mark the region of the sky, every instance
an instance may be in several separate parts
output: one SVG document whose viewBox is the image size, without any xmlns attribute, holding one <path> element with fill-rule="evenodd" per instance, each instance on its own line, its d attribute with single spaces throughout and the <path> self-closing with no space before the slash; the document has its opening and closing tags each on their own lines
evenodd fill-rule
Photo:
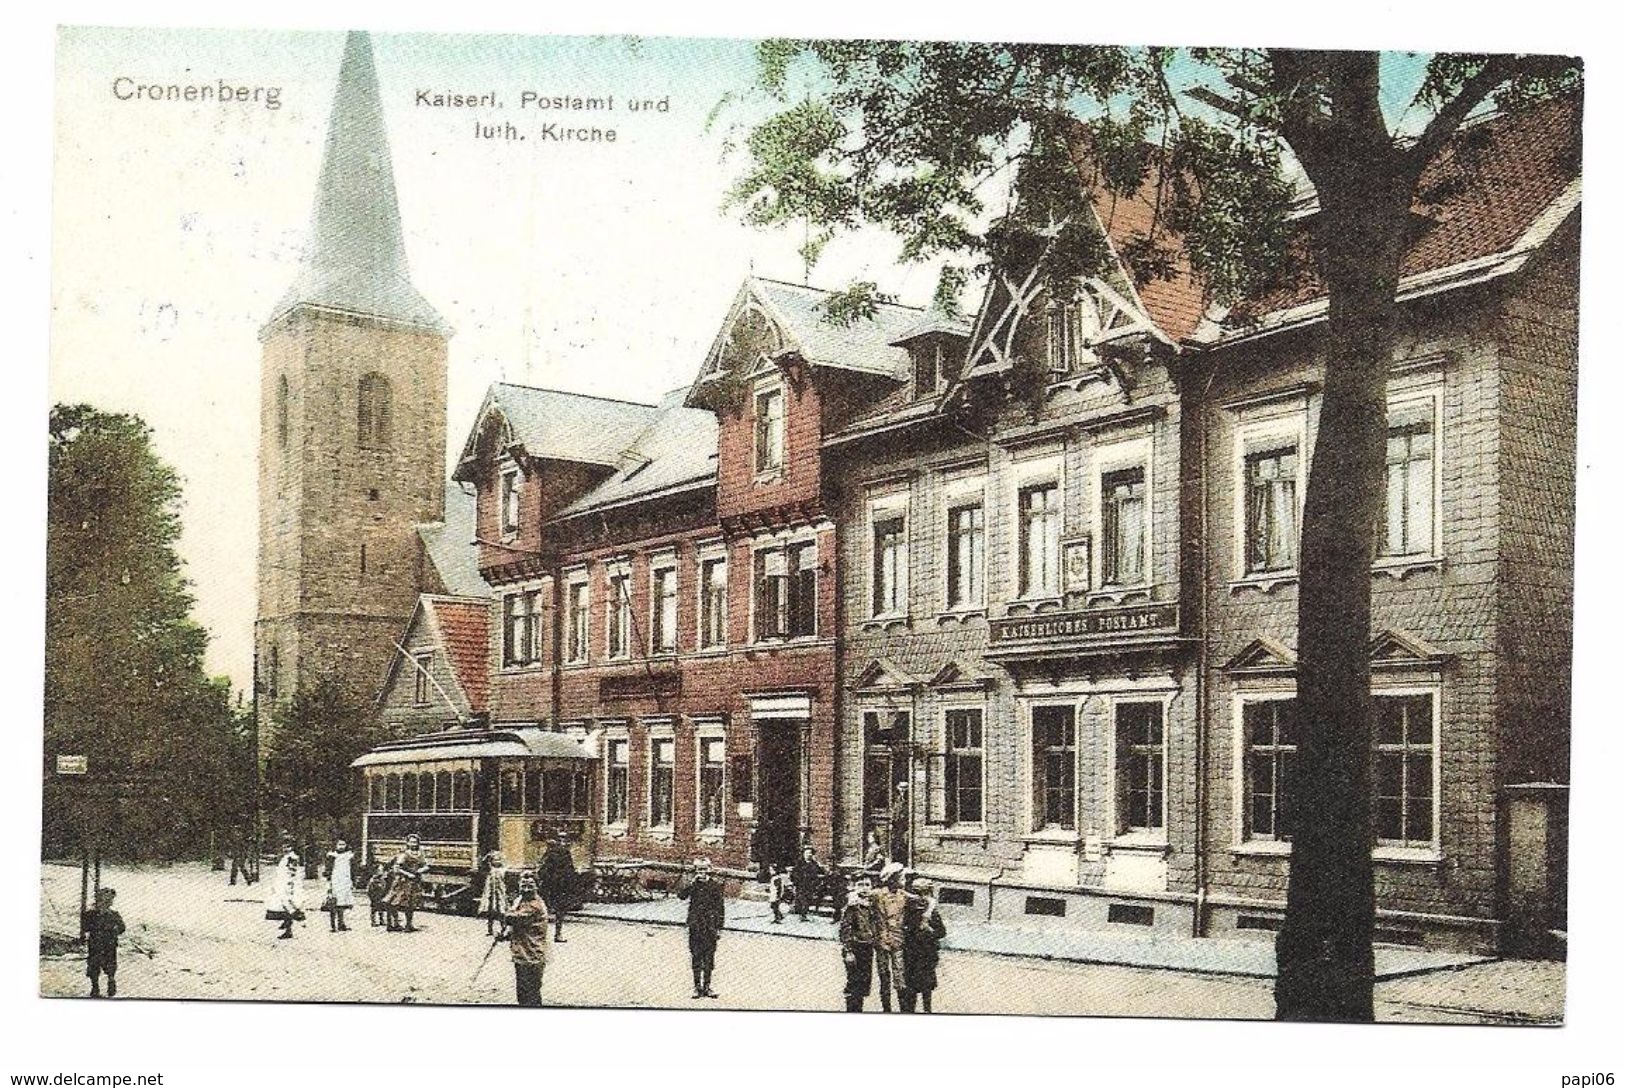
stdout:
<svg viewBox="0 0 1625 1088">
<path fill-rule="evenodd" d="M 724 92 L 747 87 L 755 67 L 749 42 L 374 34 L 373 40 L 413 280 L 455 330 L 449 347 L 448 457 L 456 457 L 486 388 L 498 379 L 647 401 L 693 378 L 744 275 L 801 279 L 800 231 L 767 233 L 746 227 L 720 205 L 734 168 L 723 159 L 724 129 L 706 122 Z M 255 579 L 259 329 L 294 277 L 303 245 L 344 36 L 338 33 L 65 30 L 58 51 L 50 397 L 140 414 L 154 429 L 157 452 L 181 473 L 185 492 L 180 548 L 210 642 L 207 667 L 246 688 L 251 672 Z M 617 95 L 616 113 L 574 116 L 618 130 L 615 144 L 482 141 L 472 135 L 476 112 L 415 106 L 424 90 L 497 94 L 507 110 L 477 115 L 534 127 L 566 115 L 515 108 L 520 96 Z M 934 269 L 895 267 L 896 243 L 873 233 L 832 245 L 821 261 L 816 279 L 833 285 L 868 277 L 906 301 L 926 301 L 935 283 Z M 113 91 L 120 76 L 142 83 L 197 82 L 280 88 L 279 106 L 118 99 Z M 630 97 L 667 103 L 665 112 L 626 112 Z"/>
<path fill-rule="evenodd" d="M 754 72 L 754 44 L 740 40 L 379 33 L 372 35 L 409 257 L 416 286 L 450 323 L 447 454 L 456 457 L 487 386 L 501 380 L 650 401 L 692 379 L 742 278 L 750 272 L 799 281 L 801 232 L 748 229 L 721 201 L 740 164 L 725 153 L 727 132 L 765 107 L 748 101 L 709 121 L 723 95 L 748 88 Z M 211 633 L 206 667 L 244 689 L 250 681 L 255 582 L 259 329 L 295 275 L 303 247 L 344 35 L 337 33 L 67 28 L 57 43 L 50 399 L 139 414 L 154 428 L 156 449 L 182 476 L 185 497 L 180 548 L 196 598 L 195 616 Z M 813 282 L 834 286 L 869 278 L 905 302 L 926 303 L 936 282 L 935 266 L 898 265 L 896 241 L 876 231 L 835 241 L 821 257 Z M 158 101 L 129 97 L 131 85 L 220 82 L 276 90 L 276 104 Z M 614 144 L 476 139 L 475 121 L 511 120 L 529 132 L 552 120 L 615 127 Z M 1385 104 L 1399 123 L 1425 59 L 1392 53 L 1385 64 Z M 564 113 L 515 108 L 527 90 L 540 97 L 616 95 L 614 113 Z M 503 111 L 425 108 L 417 99 L 422 92 L 496 94 Z M 628 112 L 632 100 L 653 102 L 657 109 Z"/>
</svg>

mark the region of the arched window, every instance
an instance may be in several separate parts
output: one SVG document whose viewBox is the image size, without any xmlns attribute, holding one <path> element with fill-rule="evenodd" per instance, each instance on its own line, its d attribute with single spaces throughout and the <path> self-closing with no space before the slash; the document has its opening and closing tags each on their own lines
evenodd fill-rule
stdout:
<svg viewBox="0 0 1625 1088">
<path fill-rule="evenodd" d="M 435 804 L 434 794 L 435 784 L 435 775 L 431 772 L 426 771 L 419 774 L 419 811 L 433 811 Z"/>
<path fill-rule="evenodd" d="M 368 810 L 372 812 L 383 811 L 385 806 L 385 781 L 382 775 L 373 774 L 368 777 L 369 790 L 368 795 Z"/>
<path fill-rule="evenodd" d="M 286 449 L 288 445 L 290 430 L 290 392 L 287 377 L 284 375 L 279 377 L 278 382 L 276 409 L 276 426 L 279 448 Z"/>
<path fill-rule="evenodd" d="M 435 811 L 453 811 L 453 797 L 452 774 L 448 771 L 442 771 L 437 774 L 435 795 L 436 799 Z"/>
<path fill-rule="evenodd" d="M 390 811 L 400 811 L 402 802 L 401 787 L 401 779 L 399 774 L 392 773 L 387 776 L 386 783 L 386 808 Z"/>
<path fill-rule="evenodd" d="M 403 777 L 402 811 L 413 812 L 419 811 L 418 782 L 418 776 L 413 773 L 405 773 Z"/>
<path fill-rule="evenodd" d="M 358 386 L 358 443 L 364 448 L 386 449 L 390 447 L 392 407 L 390 382 L 383 375 L 373 372 L 362 376 Z"/>
<path fill-rule="evenodd" d="M 472 777 L 469 771 L 458 770 L 454 775 L 453 790 L 453 801 L 452 806 L 455 811 L 470 811 L 472 807 Z"/>
</svg>

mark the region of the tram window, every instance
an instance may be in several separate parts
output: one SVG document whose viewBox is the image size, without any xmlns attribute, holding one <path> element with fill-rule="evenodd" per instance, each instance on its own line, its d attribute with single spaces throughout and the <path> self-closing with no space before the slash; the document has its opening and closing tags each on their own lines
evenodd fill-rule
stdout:
<svg viewBox="0 0 1625 1088">
<path fill-rule="evenodd" d="M 472 777 L 469 771 L 457 771 L 453 779 L 452 806 L 455 811 L 468 811 L 472 809 Z"/>
<path fill-rule="evenodd" d="M 385 781 L 384 776 L 372 775 L 368 777 L 369 792 L 368 797 L 368 807 L 370 811 L 382 811 L 385 807 Z"/>
<path fill-rule="evenodd" d="M 386 810 L 391 811 L 401 811 L 401 786 L 400 775 L 391 772 L 386 779 Z"/>
<path fill-rule="evenodd" d="M 418 811 L 418 778 L 416 774 L 408 773 L 403 776 L 402 783 L 402 810 L 409 812 Z"/>
<path fill-rule="evenodd" d="M 441 771 L 436 776 L 435 811 L 448 811 L 452 809 L 453 792 L 451 771 Z"/>
<path fill-rule="evenodd" d="M 544 774 L 544 798 L 543 811 L 552 814 L 567 814 L 574 811 L 572 796 L 573 776 L 568 768 L 550 768 Z"/>
<path fill-rule="evenodd" d="M 513 814 L 522 813 L 522 776 L 517 770 L 503 770 L 500 777 L 500 789 L 499 808 L 502 813 Z"/>
<path fill-rule="evenodd" d="M 572 803 L 570 811 L 573 815 L 585 817 L 590 815 L 591 788 L 591 777 L 590 772 L 583 770 L 576 770 L 573 775 Z"/>
<path fill-rule="evenodd" d="M 547 810 L 544 801 L 542 773 L 539 769 L 531 769 L 525 773 L 525 811 L 530 814 L 536 814 Z"/>
<path fill-rule="evenodd" d="M 432 772 L 425 771 L 420 773 L 418 777 L 419 783 L 419 811 L 432 811 L 434 807 L 434 795 L 435 777 Z"/>
</svg>

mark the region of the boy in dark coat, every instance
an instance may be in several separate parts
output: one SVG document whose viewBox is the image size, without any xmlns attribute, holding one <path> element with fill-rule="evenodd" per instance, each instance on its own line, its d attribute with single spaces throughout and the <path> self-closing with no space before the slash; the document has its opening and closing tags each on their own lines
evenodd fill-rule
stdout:
<svg viewBox="0 0 1625 1088">
<path fill-rule="evenodd" d="M 903 981 L 898 993 L 901 1011 L 911 1013 L 915 1011 L 917 998 L 925 1014 L 932 1012 L 932 994 L 937 985 L 937 969 L 940 943 L 946 936 L 946 928 L 934 898 L 935 888 L 930 881 L 920 880 L 915 883 L 904 910 L 903 929 Z"/>
<path fill-rule="evenodd" d="M 870 897 L 871 881 L 868 873 L 861 873 L 853 879 L 852 886 L 839 916 L 839 936 L 845 973 L 844 997 L 846 1012 L 862 1012 L 865 999 L 870 993 L 876 940 L 878 936 L 878 922 Z"/>
<path fill-rule="evenodd" d="M 113 910 L 112 906 L 116 893 L 110 887 L 97 890 L 94 908 L 85 912 L 83 923 L 88 952 L 86 972 L 91 984 L 90 997 L 101 997 L 100 975 L 105 974 L 107 979 L 107 997 L 115 997 L 117 992 L 116 976 L 118 941 L 127 928 L 119 913 Z"/>
<path fill-rule="evenodd" d="M 699 858 L 693 862 L 694 879 L 678 891 L 677 896 L 688 901 L 687 926 L 695 998 L 718 996 L 710 986 L 715 959 L 715 951 L 724 922 L 724 903 L 721 883 L 711 877 L 709 859 Z"/>
<path fill-rule="evenodd" d="M 390 875 L 387 866 L 382 863 L 375 863 L 366 890 L 370 905 L 370 925 L 374 927 L 386 925 L 388 908 L 385 901 L 389 889 Z"/>
</svg>

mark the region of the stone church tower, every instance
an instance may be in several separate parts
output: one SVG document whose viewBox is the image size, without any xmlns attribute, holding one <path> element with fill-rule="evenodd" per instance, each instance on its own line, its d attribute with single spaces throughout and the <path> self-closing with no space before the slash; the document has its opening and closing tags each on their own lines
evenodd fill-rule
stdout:
<svg viewBox="0 0 1625 1088">
<path fill-rule="evenodd" d="M 259 334 L 263 345 L 260 398 L 258 604 L 255 648 L 261 757 L 274 747 L 274 709 L 329 675 L 338 681 L 350 702 L 370 707 L 427 574 L 417 526 L 444 516 L 447 326 L 410 281 L 381 101 L 369 38 L 361 32 L 349 33 L 341 64 L 302 269 Z"/>
</svg>

